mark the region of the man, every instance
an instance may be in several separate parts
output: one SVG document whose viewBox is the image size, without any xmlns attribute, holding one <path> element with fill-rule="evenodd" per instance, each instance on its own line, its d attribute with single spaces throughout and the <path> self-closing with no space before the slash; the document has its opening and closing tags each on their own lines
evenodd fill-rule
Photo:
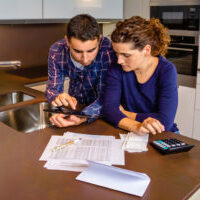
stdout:
<svg viewBox="0 0 200 200">
<path fill-rule="evenodd" d="M 78 15 L 72 18 L 68 24 L 65 38 L 53 44 L 50 49 L 49 56 L 48 82 L 45 94 L 48 101 L 54 106 L 69 106 L 75 110 L 78 102 L 86 107 L 82 110 L 85 115 L 93 116 L 90 118 L 82 118 L 72 115 L 67 118 L 64 114 L 55 114 L 49 120 L 58 127 L 64 127 L 78 125 L 84 122 L 92 122 L 99 117 L 102 104 L 102 97 L 105 85 L 105 78 L 108 67 L 114 63 L 116 63 L 116 58 L 110 42 L 107 38 L 101 36 L 98 24 L 94 18 L 90 15 L 82 14 L 83 15 Z M 70 81 L 68 93 L 64 92 L 63 89 L 65 77 L 69 77 Z"/>
</svg>

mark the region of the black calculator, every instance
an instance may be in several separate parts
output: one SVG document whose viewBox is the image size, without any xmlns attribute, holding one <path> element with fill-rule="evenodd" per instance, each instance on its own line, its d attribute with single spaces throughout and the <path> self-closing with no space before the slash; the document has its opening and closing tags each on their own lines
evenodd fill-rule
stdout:
<svg viewBox="0 0 200 200">
<path fill-rule="evenodd" d="M 173 138 L 168 138 L 170 139 L 156 140 L 151 142 L 150 144 L 157 150 L 161 153 L 164 154 L 177 153 L 190 151 L 189 150 L 194 147 L 194 145 L 191 145 L 177 139 Z"/>
</svg>

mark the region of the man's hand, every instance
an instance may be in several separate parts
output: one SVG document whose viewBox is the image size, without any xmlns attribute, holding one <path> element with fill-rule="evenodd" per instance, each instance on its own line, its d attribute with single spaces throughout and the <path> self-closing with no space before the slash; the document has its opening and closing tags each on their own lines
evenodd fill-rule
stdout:
<svg viewBox="0 0 200 200">
<path fill-rule="evenodd" d="M 55 100 L 50 103 L 54 106 L 55 106 L 55 107 L 64 105 L 65 106 L 69 106 L 73 109 L 75 110 L 76 108 L 77 102 L 76 98 L 71 96 L 67 93 L 64 93 L 66 92 L 60 94 L 54 99 Z"/>
<path fill-rule="evenodd" d="M 67 116 L 63 114 L 55 114 L 51 116 L 50 119 L 50 120 L 52 124 L 57 126 L 60 127 L 65 127 L 79 125 L 82 123 L 87 121 L 87 118 L 80 118 L 74 115 L 70 115 L 68 118 L 64 118 Z"/>
<path fill-rule="evenodd" d="M 154 118 L 149 117 L 142 122 L 142 126 L 147 129 L 150 133 L 154 134 L 163 132 L 164 130 L 165 132 L 165 128 L 160 122 L 160 121 Z"/>
</svg>

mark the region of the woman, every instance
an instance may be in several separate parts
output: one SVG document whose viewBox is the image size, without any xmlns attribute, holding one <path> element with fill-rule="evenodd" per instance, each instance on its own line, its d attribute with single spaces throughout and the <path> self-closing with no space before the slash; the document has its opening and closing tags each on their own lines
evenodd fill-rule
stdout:
<svg viewBox="0 0 200 200">
<path fill-rule="evenodd" d="M 118 59 L 118 66 L 114 66 L 108 71 L 107 82 L 102 112 L 106 120 L 107 120 L 117 127 L 140 134 L 150 133 L 154 134 L 168 131 L 177 132 L 178 130 L 174 121 L 178 103 L 177 80 L 177 73 L 174 65 L 163 57 L 166 53 L 170 40 L 167 29 L 162 25 L 158 19 L 154 19 L 146 20 L 138 16 L 136 16 L 117 23 L 116 27 L 111 36 L 113 47 Z"/>
</svg>

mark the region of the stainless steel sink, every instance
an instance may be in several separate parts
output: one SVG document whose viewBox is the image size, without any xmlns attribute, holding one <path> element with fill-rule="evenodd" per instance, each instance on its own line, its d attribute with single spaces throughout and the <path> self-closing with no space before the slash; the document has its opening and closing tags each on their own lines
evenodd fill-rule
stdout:
<svg viewBox="0 0 200 200">
<path fill-rule="evenodd" d="M 42 103 L 33 104 L 19 108 L 12 109 L 0 112 L 0 121 L 1 121 L 12 128 L 16 130 L 25 133 L 29 133 L 38 130 L 43 129 L 49 126 L 50 126 L 49 120 L 50 114 L 51 113 L 44 112 L 43 109 L 47 109 L 49 106 L 50 105 L 45 102 L 40 102 Z"/>
<path fill-rule="evenodd" d="M 29 100 L 34 99 L 34 97 L 25 93 L 24 93 L 20 91 L 17 91 L 13 92 L 5 94 L 0 95 L 0 106 L 4 106 L 14 104 L 25 101 Z"/>
</svg>

